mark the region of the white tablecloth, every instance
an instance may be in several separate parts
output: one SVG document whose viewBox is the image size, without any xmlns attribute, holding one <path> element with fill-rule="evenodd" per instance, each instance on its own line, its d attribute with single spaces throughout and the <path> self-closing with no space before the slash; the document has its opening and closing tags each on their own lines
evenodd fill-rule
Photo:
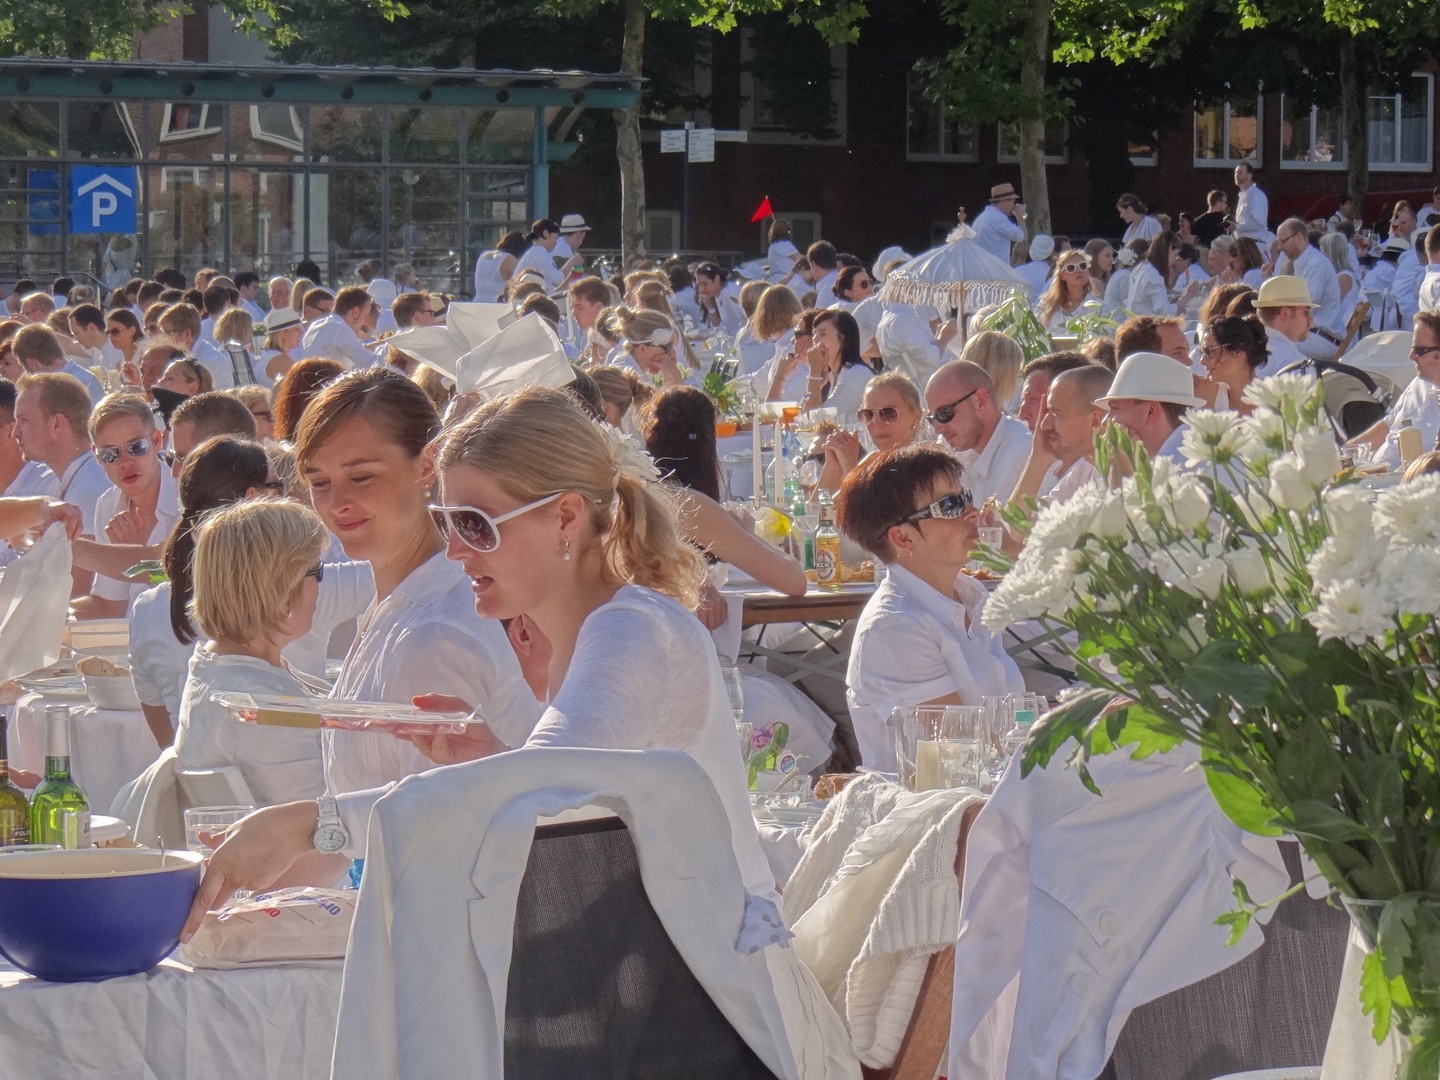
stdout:
<svg viewBox="0 0 1440 1080">
<path fill-rule="evenodd" d="M 138 775 L 158 757 L 159 749 L 142 712 L 99 710 L 88 704 L 66 701 L 71 707 L 71 770 L 76 782 L 85 793 L 93 813 L 107 813 L 119 789 Z M 44 764 L 45 698 L 39 694 L 26 694 L 14 706 L 8 732 L 9 763 L 12 767 L 43 775 Z"/>
<path fill-rule="evenodd" d="M 343 961 L 338 960 L 239 970 L 197 970 L 167 959 L 149 973 L 97 983 L 46 983 L 0 962 L 0 1072 L 11 1077 L 58 1077 L 80 1080 L 328 1080 L 336 1023 Z"/>
</svg>

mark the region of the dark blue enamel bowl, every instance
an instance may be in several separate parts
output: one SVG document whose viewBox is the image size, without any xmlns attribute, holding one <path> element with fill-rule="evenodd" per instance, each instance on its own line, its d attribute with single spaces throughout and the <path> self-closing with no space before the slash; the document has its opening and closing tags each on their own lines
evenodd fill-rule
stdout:
<svg viewBox="0 0 1440 1080">
<path fill-rule="evenodd" d="M 144 972 L 155 965 L 174 949 L 203 873 L 202 856 L 193 852 L 138 849 L 93 849 L 0 853 L 0 952 L 18 968 L 48 981 L 94 981 Z"/>
</svg>

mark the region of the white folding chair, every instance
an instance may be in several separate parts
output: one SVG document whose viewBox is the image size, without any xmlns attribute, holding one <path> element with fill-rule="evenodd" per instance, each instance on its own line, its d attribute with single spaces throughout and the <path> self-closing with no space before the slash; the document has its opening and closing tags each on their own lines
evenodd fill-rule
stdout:
<svg viewBox="0 0 1440 1080">
<path fill-rule="evenodd" d="M 255 805 L 256 801 L 238 766 L 226 766 L 210 769 L 177 769 L 174 774 L 182 797 L 183 807 L 218 806 L 240 806 Z"/>
</svg>

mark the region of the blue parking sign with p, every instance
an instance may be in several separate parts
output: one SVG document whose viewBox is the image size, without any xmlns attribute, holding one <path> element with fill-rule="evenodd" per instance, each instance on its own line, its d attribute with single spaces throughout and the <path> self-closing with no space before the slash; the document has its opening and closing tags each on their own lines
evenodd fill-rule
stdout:
<svg viewBox="0 0 1440 1080">
<path fill-rule="evenodd" d="M 137 225 L 137 170 L 133 167 L 117 167 L 75 166 L 70 169 L 68 190 L 70 209 L 70 233 L 135 233 Z"/>
</svg>

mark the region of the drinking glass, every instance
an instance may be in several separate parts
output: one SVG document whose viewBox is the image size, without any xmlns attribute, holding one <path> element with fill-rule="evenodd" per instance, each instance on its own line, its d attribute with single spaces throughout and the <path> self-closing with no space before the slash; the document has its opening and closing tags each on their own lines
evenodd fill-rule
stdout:
<svg viewBox="0 0 1440 1080">
<path fill-rule="evenodd" d="M 735 726 L 743 763 L 748 767 L 749 763 L 754 751 L 753 734 L 753 724 L 746 722 L 737 722 Z"/>
<path fill-rule="evenodd" d="M 947 789 L 965 787 L 979 789 L 983 776 L 989 775 L 986 768 L 987 754 L 983 706 L 961 706 L 946 706 L 939 740 L 936 745 L 938 755 L 937 782 L 934 786 Z"/>
<path fill-rule="evenodd" d="M 1006 749 L 1006 739 L 1013 724 L 1013 705 L 1009 695 L 982 697 L 982 704 L 985 714 L 984 720 L 989 757 L 988 771 L 991 782 L 997 782 L 1008 764 L 1009 754 Z"/>
<path fill-rule="evenodd" d="M 924 742 L 935 743 L 939 739 L 945 711 L 945 706 L 911 706 L 894 708 L 889 721 L 895 737 L 898 780 L 902 785 L 912 790 L 924 790 L 917 781 L 917 770 L 920 758 L 920 744 Z M 926 750 L 927 781 L 935 774 L 930 768 L 930 752 Z"/>
<path fill-rule="evenodd" d="M 982 525 L 977 527 L 977 542 L 998 550 L 1003 542 L 1004 534 L 1003 527 Z M 982 570 L 982 564 L 976 559 L 972 559 L 967 565 L 967 569 L 974 571 Z"/>
<path fill-rule="evenodd" d="M 187 849 L 208 856 L 215 850 L 202 840 L 202 834 L 217 834 L 255 810 L 254 806 L 221 806 L 193 807 L 183 810 Z"/>
<path fill-rule="evenodd" d="M 743 678 L 741 672 L 735 667 L 722 667 L 722 675 L 726 691 L 731 707 L 734 720 L 738 724 L 744 721 L 744 693 Z"/>
</svg>

